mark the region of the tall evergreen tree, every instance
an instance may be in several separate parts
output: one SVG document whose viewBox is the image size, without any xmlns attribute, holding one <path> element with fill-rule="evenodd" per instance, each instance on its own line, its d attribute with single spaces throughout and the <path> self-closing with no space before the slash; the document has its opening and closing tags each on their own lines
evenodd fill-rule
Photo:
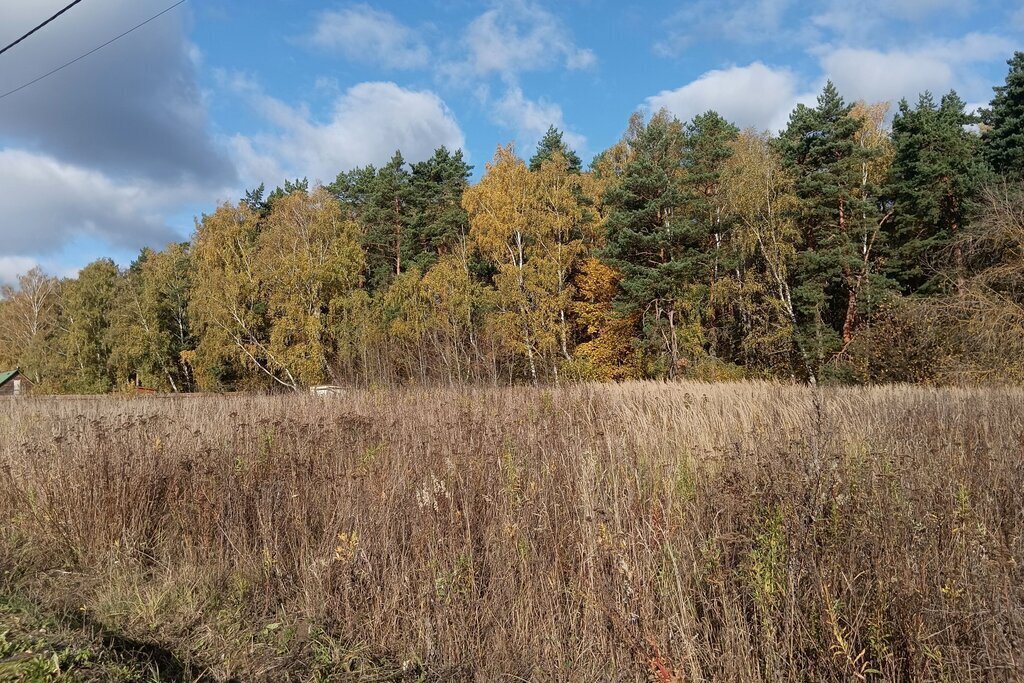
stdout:
<svg viewBox="0 0 1024 683">
<path fill-rule="evenodd" d="M 242 202 L 246 205 L 253 211 L 259 214 L 264 214 L 268 208 L 268 204 L 265 195 L 265 183 L 261 183 L 259 186 L 250 190 L 246 190 Z"/>
<path fill-rule="evenodd" d="M 699 342 L 707 353 L 715 356 L 728 351 L 729 342 L 720 327 L 728 323 L 718 318 L 716 309 L 724 306 L 720 290 L 735 289 L 720 286 L 722 277 L 729 279 L 736 265 L 727 244 L 728 222 L 721 193 L 721 179 L 725 164 L 733 152 L 732 144 L 738 136 L 739 129 L 712 110 L 695 117 L 685 128 L 683 192 L 690 232 L 687 247 L 680 257 L 686 264 L 689 283 L 687 297 L 692 319 L 700 326 Z"/>
<path fill-rule="evenodd" d="M 360 217 L 363 228 L 363 243 L 366 254 L 367 286 L 373 292 L 386 288 L 394 278 L 409 267 L 411 237 L 408 230 L 409 212 L 410 175 L 401 152 L 396 151 L 389 162 L 377 170 L 372 179 L 367 179 L 365 199 Z"/>
<path fill-rule="evenodd" d="M 410 177 L 408 198 L 409 206 L 410 253 L 409 261 L 423 271 L 435 263 L 439 255 L 450 252 L 468 232 L 468 217 L 462 205 L 462 199 L 472 168 L 465 161 L 461 150 L 453 152 L 442 146 L 427 160 L 413 164 Z"/>
<path fill-rule="evenodd" d="M 299 179 L 291 180 L 286 179 L 283 186 L 279 186 L 270 193 L 263 202 L 258 201 L 263 191 L 263 185 L 250 192 L 247 192 L 244 201 L 252 208 L 259 211 L 265 215 L 273 206 L 274 202 L 296 193 L 301 193 L 305 194 L 309 192 L 309 183 L 308 178 Z"/>
<path fill-rule="evenodd" d="M 374 166 L 360 167 L 339 173 L 335 181 L 325 187 L 340 203 L 346 216 L 353 220 L 359 220 L 368 202 L 377 172 Z"/>
<path fill-rule="evenodd" d="M 557 152 L 565 157 L 568 169 L 573 173 L 579 173 L 582 168 L 582 163 L 578 155 L 563 140 L 564 133 L 551 125 L 548 130 L 539 142 L 536 152 L 529 162 L 529 170 L 538 172 L 544 162 L 550 160 Z"/>
<path fill-rule="evenodd" d="M 985 145 L 985 155 L 993 170 L 1011 180 L 1024 180 L 1024 52 L 1018 50 L 1008 62 L 1010 70 L 1003 85 L 994 88 L 995 94 L 989 108 L 982 113 L 982 120 L 986 127 L 982 137 Z"/>
<path fill-rule="evenodd" d="M 616 302 L 623 313 L 637 316 L 649 345 L 662 350 L 668 362 L 665 371 L 672 377 L 680 370 L 681 357 L 678 330 L 680 324 L 679 299 L 682 284 L 689 274 L 683 254 L 691 234 L 690 227 L 682 211 L 684 192 L 682 187 L 684 134 L 682 124 L 663 111 L 653 116 L 648 123 L 635 122 L 630 142 L 633 153 L 620 178 L 608 191 L 605 202 L 612 208 L 607 220 L 607 244 L 603 252 L 605 260 L 622 273 L 621 292 Z"/>
<path fill-rule="evenodd" d="M 866 253 L 863 246 L 866 224 L 878 223 L 878 209 L 864 185 L 865 167 L 872 151 L 856 141 L 863 123 L 851 114 L 853 106 L 845 103 L 833 84 L 828 82 L 813 108 L 798 104 L 777 144 L 785 164 L 795 177 L 795 188 L 799 203 L 798 221 L 802 238 L 794 269 L 793 301 L 798 323 L 796 337 L 808 365 L 807 372 L 813 380 L 838 351 L 850 342 L 857 323 L 860 289 L 865 283 Z"/>
<path fill-rule="evenodd" d="M 923 93 L 914 109 L 902 100 L 892 124 L 892 141 L 895 152 L 888 191 L 894 202 L 894 217 L 890 227 L 888 269 L 893 279 L 900 283 L 905 293 L 932 295 L 945 289 L 946 276 L 940 273 L 948 263 L 947 249 L 966 227 L 972 204 L 976 197 L 982 177 L 980 139 L 966 127 L 973 120 L 965 111 L 965 105 L 955 92 L 949 92 L 937 106 L 930 93 Z M 963 258 L 955 246 L 951 262 L 958 282 L 963 282 Z"/>
</svg>

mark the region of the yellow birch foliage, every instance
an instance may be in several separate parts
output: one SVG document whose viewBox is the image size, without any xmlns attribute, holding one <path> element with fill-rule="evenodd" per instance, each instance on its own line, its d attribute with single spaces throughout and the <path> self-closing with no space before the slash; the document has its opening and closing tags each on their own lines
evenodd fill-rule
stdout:
<svg viewBox="0 0 1024 683">
<path fill-rule="evenodd" d="M 241 368 L 261 369 L 259 376 L 268 382 L 271 376 L 265 365 L 263 329 L 265 308 L 254 266 L 259 228 L 258 215 L 244 204 L 234 205 L 225 203 L 198 223 L 192 245 L 195 279 L 189 311 L 201 342 L 188 359 L 193 366 L 197 383 L 204 390 L 218 390 L 235 374 L 242 375 Z"/>
<path fill-rule="evenodd" d="M 874 151 L 875 155 L 863 166 L 864 184 L 870 183 L 878 186 L 886 181 L 895 153 L 886 120 L 890 106 L 888 102 L 869 104 L 859 101 L 853 105 L 850 115 L 861 122 L 861 127 L 855 137 L 856 142 L 864 148 Z"/>
<path fill-rule="evenodd" d="M 477 332 L 479 317 L 487 304 L 488 292 L 484 286 L 474 281 L 469 270 L 466 250 L 462 249 L 442 256 L 437 263 L 424 275 L 422 284 L 424 295 L 429 302 L 431 315 L 431 327 L 436 340 L 436 351 L 441 362 L 443 371 L 449 381 L 467 381 L 471 378 L 473 363 L 479 357 Z"/>
<path fill-rule="evenodd" d="M 726 210 L 736 225 L 736 244 L 747 270 L 740 294 L 744 325 L 743 346 L 751 361 L 761 367 L 774 366 L 784 367 L 793 348 L 793 332 L 795 313 L 790 283 L 799 235 L 793 219 L 797 204 L 791 179 L 785 172 L 766 135 L 748 130 L 741 133 L 733 144 L 733 155 L 726 161 L 722 176 L 722 189 Z"/>
<path fill-rule="evenodd" d="M 270 325 L 268 352 L 272 365 L 293 383 L 303 385 L 321 383 L 328 378 L 328 359 L 332 350 L 328 317 L 330 301 L 349 293 L 361 285 L 364 260 L 356 224 L 343 216 L 339 203 L 322 187 L 309 193 L 295 192 L 275 201 L 265 229 L 260 236 L 256 267 L 269 295 L 267 300 Z"/>
<path fill-rule="evenodd" d="M 470 236 L 478 250 L 498 268 L 495 281 L 497 310 L 487 322 L 505 349 L 525 361 L 531 379 L 537 379 L 548 363 L 557 375 L 557 353 L 568 358 L 567 314 L 572 298 L 570 279 L 572 267 L 583 251 L 582 241 L 573 234 L 580 224 L 581 209 L 563 160 L 557 156 L 533 174 L 510 146 L 498 148 L 494 160 L 487 164 L 485 175 L 479 183 L 465 192 L 463 203 L 471 222 Z"/>
</svg>

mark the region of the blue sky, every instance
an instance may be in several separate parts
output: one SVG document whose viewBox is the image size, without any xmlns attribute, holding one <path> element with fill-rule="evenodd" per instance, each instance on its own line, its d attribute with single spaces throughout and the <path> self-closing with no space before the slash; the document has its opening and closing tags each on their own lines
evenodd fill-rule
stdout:
<svg viewBox="0 0 1024 683">
<path fill-rule="evenodd" d="M 609 0 L 364 2 L 192 0 L 136 32 L 52 77 L 0 101 L 0 283 L 38 263 L 53 273 L 68 274 L 100 255 L 111 255 L 125 265 L 140 248 L 190 236 L 194 217 L 264 181 L 271 188 L 289 176 L 329 182 L 342 169 L 384 161 L 399 147 L 411 161 L 423 158 L 436 146 L 463 147 L 479 174 L 497 145 L 514 141 L 525 157 L 548 125 L 559 126 L 586 160 L 618 139 L 632 111 L 668 108 L 683 119 L 713 107 L 742 126 L 779 129 L 796 103 L 810 101 L 830 77 L 849 100 L 886 101 L 954 88 L 972 105 L 985 103 L 1006 72 L 1005 60 L 1024 45 L 1024 3 L 1017 0 L 709 0 L 624 3 Z M 0 58 L 0 94 L 92 48 L 171 5 L 173 0 L 85 0 L 62 18 Z M 0 42 L 5 44 L 65 4 L 67 0 L 9 0 L 0 6 Z"/>
</svg>

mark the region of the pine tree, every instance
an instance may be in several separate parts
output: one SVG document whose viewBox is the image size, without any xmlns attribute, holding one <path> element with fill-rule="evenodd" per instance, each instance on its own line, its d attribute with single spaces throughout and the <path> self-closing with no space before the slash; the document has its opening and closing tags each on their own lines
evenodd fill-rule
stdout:
<svg viewBox="0 0 1024 683">
<path fill-rule="evenodd" d="M 721 352 L 730 353 L 731 343 L 724 328 L 729 321 L 720 319 L 718 308 L 725 308 L 725 293 L 736 288 L 730 282 L 737 265 L 728 244 L 729 222 L 725 213 L 721 193 L 721 176 L 725 164 L 733 152 L 732 144 L 739 134 L 739 129 L 712 110 L 696 117 L 686 125 L 683 158 L 684 174 L 683 187 L 689 233 L 685 250 L 679 257 L 688 272 L 686 298 L 692 323 L 699 326 L 697 340 L 706 354 L 717 355 Z"/>
<path fill-rule="evenodd" d="M 409 266 L 410 248 L 410 237 L 408 229 L 409 209 L 410 176 L 401 152 L 396 151 L 391 160 L 377 171 L 364 189 L 365 197 L 360 217 L 363 228 L 363 243 L 366 254 L 367 278 L 368 289 L 372 292 L 384 289 L 398 275 Z"/>
<path fill-rule="evenodd" d="M 409 262 L 425 271 L 436 262 L 439 256 L 451 252 L 468 233 L 468 217 L 462 205 L 462 197 L 467 186 L 472 167 L 466 163 L 461 149 L 453 153 L 442 146 L 427 160 L 413 164 L 409 181 L 408 201 L 409 205 Z"/>
<path fill-rule="evenodd" d="M 994 88 L 995 94 L 989 108 L 982 113 L 982 120 L 986 127 L 982 137 L 984 144 L 986 157 L 993 170 L 1011 180 L 1024 180 L 1024 52 L 1019 51 L 1007 62 L 1010 67 L 1005 84 Z"/>
<path fill-rule="evenodd" d="M 972 118 L 964 111 L 965 105 L 955 92 L 949 92 L 937 106 L 929 92 L 922 94 L 914 109 L 902 100 L 892 124 L 892 140 L 895 154 L 888 191 L 894 202 L 894 216 L 888 239 L 891 256 L 888 265 L 889 272 L 908 294 L 932 295 L 946 288 L 946 276 L 940 272 L 948 261 L 947 249 L 966 227 L 971 209 L 979 188 L 982 174 L 979 137 L 966 128 Z M 958 283 L 963 281 L 963 257 L 955 247 L 951 264 Z"/>
<path fill-rule="evenodd" d="M 299 179 L 291 180 L 286 179 L 283 186 L 276 187 L 267 197 L 265 201 L 260 201 L 264 188 L 263 184 L 251 192 L 247 192 L 243 201 L 253 209 L 258 211 L 263 215 L 272 208 L 274 203 L 283 198 L 296 193 L 306 194 L 309 190 L 309 183 L 308 178 Z"/>
<path fill-rule="evenodd" d="M 563 138 L 563 132 L 551 125 L 538 144 L 538 148 L 529 163 L 529 170 L 538 172 L 544 162 L 549 160 L 557 153 L 565 157 L 569 171 L 573 173 L 579 173 L 582 168 L 582 163 L 578 155 L 565 142 Z"/>
<path fill-rule="evenodd" d="M 346 216 L 353 220 L 360 220 L 369 200 L 377 172 L 374 166 L 370 166 L 356 168 L 346 172 L 339 173 L 334 182 L 324 187 L 339 201 Z"/>
<path fill-rule="evenodd" d="M 830 81 L 819 96 L 815 108 L 798 105 L 777 144 L 785 164 L 795 177 L 795 188 L 799 203 L 798 222 L 802 237 L 794 268 L 793 302 L 798 324 L 797 341 L 809 366 L 806 370 L 811 379 L 815 379 L 828 362 L 850 342 L 858 321 L 858 306 L 862 288 L 867 282 L 872 237 L 867 233 L 878 222 L 878 207 L 872 203 L 873 192 L 864 188 L 865 167 L 872 155 L 871 150 L 857 141 L 863 122 L 850 114 L 854 106 L 846 104 Z"/>
<path fill-rule="evenodd" d="M 681 257 L 691 233 L 682 209 L 685 194 L 681 184 L 684 135 L 681 122 L 660 111 L 648 123 L 634 122 L 630 143 L 633 153 L 616 184 L 609 189 L 605 202 L 612 208 L 607 221 L 607 243 L 602 255 L 604 260 L 621 273 L 620 293 L 615 303 L 625 315 L 637 317 L 649 346 L 661 349 L 667 358 L 666 373 L 672 377 L 679 371 L 681 358 L 677 330 L 679 323 L 678 299 L 688 271 Z"/>
</svg>

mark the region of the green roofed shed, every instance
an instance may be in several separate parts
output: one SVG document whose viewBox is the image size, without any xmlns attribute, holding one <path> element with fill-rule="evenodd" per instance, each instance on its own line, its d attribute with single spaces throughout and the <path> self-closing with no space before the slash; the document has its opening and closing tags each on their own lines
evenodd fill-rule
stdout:
<svg viewBox="0 0 1024 683">
<path fill-rule="evenodd" d="M 19 396 L 28 394 L 31 387 L 31 382 L 17 369 L 9 371 L 0 371 L 0 396 Z"/>
</svg>

